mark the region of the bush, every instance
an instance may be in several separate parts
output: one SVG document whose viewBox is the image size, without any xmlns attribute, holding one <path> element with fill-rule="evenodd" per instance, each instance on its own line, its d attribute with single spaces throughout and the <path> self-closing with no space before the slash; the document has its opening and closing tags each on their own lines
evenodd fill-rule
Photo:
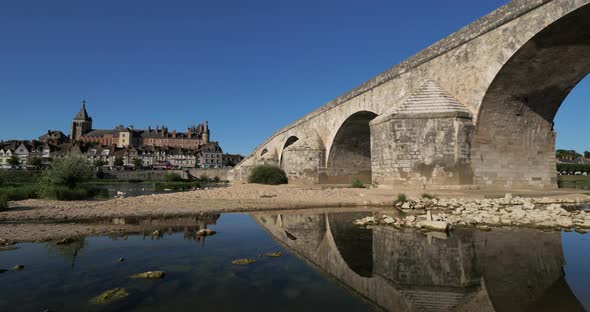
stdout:
<svg viewBox="0 0 590 312">
<path fill-rule="evenodd" d="M 6 194 L 1 194 L 0 192 L 0 210 L 7 209 L 8 207 L 8 202 L 9 200 Z"/>
<path fill-rule="evenodd" d="M 219 176 L 215 176 L 212 181 L 215 183 L 219 183 L 221 180 Z"/>
<path fill-rule="evenodd" d="M 178 182 L 182 181 L 182 177 L 177 173 L 169 172 L 164 175 L 164 180 L 170 182 Z"/>
<path fill-rule="evenodd" d="M 73 190 L 78 184 L 91 180 L 94 176 L 94 173 L 91 167 L 88 165 L 85 157 L 76 155 L 70 155 L 63 158 L 55 160 L 51 169 L 46 171 L 44 177 L 44 184 L 53 185 L 65 186 Z"/>
<path fill-rule="evenodd" d="M 405 194 L 403 193 L 401 193 L 397 195 L 397 199 L 396 199 L 395 203 L 405 203 L 407 200 L 407 198 Z"/>
<path fill-rule="evenodd" d="M 209 182 L 209 178 L 207 174 L 204 173 L 200 175 L 199 180 L 202 182 Z"/>
<path fill-rule="evenodd" d="M 364 188 L 363 182 L 358 179 L 359 178 L 354 178 L 351 183 L 352 188 Z"/>
<path fill-rule="evenodd" d="M 253 183 L 273 185 L 285 184 L 289 182 L 285 172 L 280 168 L 275 166 L 269 165 L 259 165 L 254 167 L 252 171 L 248 177 L 248 182 Z"/>
</svg>

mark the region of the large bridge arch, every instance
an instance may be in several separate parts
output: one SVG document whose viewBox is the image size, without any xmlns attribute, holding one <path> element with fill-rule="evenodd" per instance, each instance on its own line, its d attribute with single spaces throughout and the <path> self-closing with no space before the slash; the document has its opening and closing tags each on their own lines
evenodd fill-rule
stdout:
<svg viewBox="0 0 590 312">
<path fill-rule="evenodd" d="M 349 183 L 354 177 L 365 183 L 371 183 L 371 134 L 369 122 L 379 116 L 374 112 L 366 110 L 354 112 L 343 121 L 334 134 L 327 152 L 326 175 L 321 182 L 330 183 Z"/>
<path fill-rule="evenodd" d="M 499 71 L 490 85 L 480 105 L 472 147 L 472 160 L 476 184 L 493 187 L 556 188 L 555 147 L 556 134 L 553 130 L 553 120 L 561 104 L 570 92 L 590 71 L 590 4 L 586 4 L 556 20 L 540 31 L 515 52 Z"/>
</svg>

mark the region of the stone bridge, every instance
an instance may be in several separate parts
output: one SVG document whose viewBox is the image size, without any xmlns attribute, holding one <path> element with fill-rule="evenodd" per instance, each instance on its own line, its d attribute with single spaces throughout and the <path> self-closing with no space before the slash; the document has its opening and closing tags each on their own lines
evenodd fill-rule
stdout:
<svg viewBox="0 0 590 312">
<path fill-rule="evenodd" d="M 438 233 L 424 233 L 413 231 L 399 231 L 389 227 L 361 228 L 353 225 L 353 220 L 366 216 L 369 212 L 307 214 L 291 213 L 272 215 L 261 213 L 252 213 L 254 219 L 278 242 L 293 254 L 385 311 L 575 311 L 585 311 L 583 307 L 572 292 L 565 280 L 563 268 L 565 264 L 559 231 L 547 233 L 532 229 L 496 229 L 492 232 L 466 231 L 455 231 L 451 237 Z"/>
<path fill-rule="evenodd" d="M 590 0 L 515 0 L 502 7 L 303 117 L 272 135 L 229 174 L 234 181 L 244 181 L 252 167 L 264 163 L 278 165 L 285 169 L 292 183 L 350 183 L 355 177 L 366 183 L 424 188 L 455 187 L 546 189 L 557 187 L 554 148 L 556 135 L 553 129 L 553 120 L 559 107 L 569 93 L 590 71 Z"/>
</svg>

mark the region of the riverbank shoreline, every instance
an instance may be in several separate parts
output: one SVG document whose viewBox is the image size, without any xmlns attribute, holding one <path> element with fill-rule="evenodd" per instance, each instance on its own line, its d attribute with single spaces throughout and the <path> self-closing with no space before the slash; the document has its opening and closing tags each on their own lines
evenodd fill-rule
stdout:
<svg viewBox="0 0 590 312">
<path fill-rule="evenodd" d="M 89 224 L 88 220 L 135 217 L 142 218 L 152 218 L 196 215 L 206 213 L 279 213 L 304 209 L 309 211 L 328 208 L 354 210 L 361 209 L 390 212 L 399 208 L 404 210 L 403 205 L 394 206 L 398 195 L 403 193 L 412 203 L 421 202 L 424 196 L 437 198 L 444 202 L 452 203 L 453 208 L 458 203 L 485 202 L 505 198 L 505 191 L 459 190 L 398 190 L 379 188 L 350 188 L 318 185 L 310 186 L 285 185 L 275 186 L 248 184 L 239 184 L 227 187 L 166 194 L 151 195 L 96 201 L 73 201 L 69 202 L 42 200 L 27 200 L 11 202 L 8 209 L 0 212 L 0 242 L 15 242 L 57 239 L 73 236 L 98 235 L 129 230 L 127 226 L 100 226 Z M 575 204 L 590 202 L 590 197 L 585 190 L 558 189 L 550 191 L 522 191 L 514 190 L 511 196 L 537 202 L 534 198 L 541 199 L 548 204 L 556 203 Z"/>
</svg>

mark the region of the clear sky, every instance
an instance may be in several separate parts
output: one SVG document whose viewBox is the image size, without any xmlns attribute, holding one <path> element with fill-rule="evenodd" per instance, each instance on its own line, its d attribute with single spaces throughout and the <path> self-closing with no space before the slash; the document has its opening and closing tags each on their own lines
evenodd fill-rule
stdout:
<svg viewBox="0 0 590 312">
<path fill-rule="evenodd" d="M 68 134 L 70 122 L 84 97 L 95 128 L 111 128 L 119 124 L 132 125 L 136 128 L 159 125 L 181 130 L 192 124 L 209 120 L 213 140 L 219 140 L 225 152 L 247 154 L 275 131 L 462 27 L 508 2 L 504 0 L 349 1 L 345 0 L 251 1 L 109 0 L 94 1 L 21 0 L 0 2 L 0 140 L 36 138 L 49 129 L 60 129 Z M 559 148 L 590 149 L 587 138 L 588 94 L 590 83 L 587 78 L 573 93 L 559 112 L 556 124 Z"/>
</svg>

